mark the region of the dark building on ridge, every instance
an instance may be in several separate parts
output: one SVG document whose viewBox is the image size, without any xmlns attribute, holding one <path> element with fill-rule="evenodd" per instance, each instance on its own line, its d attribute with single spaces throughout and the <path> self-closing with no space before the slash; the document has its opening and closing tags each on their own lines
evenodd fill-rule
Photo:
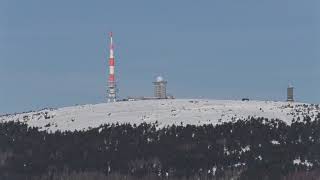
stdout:
<svg viewBox="0 0 320 180">
<path fill-rule="evenodd" d="M 293 91 L 294 87 L 290 85 L 289 85 L 287 89 L 287 102 L 294 102 L 294 96 Z"/>
</svg>

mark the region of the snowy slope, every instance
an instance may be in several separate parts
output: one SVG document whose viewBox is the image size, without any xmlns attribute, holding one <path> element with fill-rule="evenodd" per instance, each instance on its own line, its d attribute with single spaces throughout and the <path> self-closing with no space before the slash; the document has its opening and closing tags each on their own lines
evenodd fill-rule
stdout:
<svg viewBox="0 0 320 180">
<path fill-rule="evenodd" d="M 282 120 L 290 124 L 293 118 L 301 117 L 308 115 L 314 118 L 320 111 L 319 107 L 315 105 L 296 103 L 290 105 L 286 102 L 256 101 L 251 101 L 245 102 L 241 101 L 221 100 L 201 100 L 179 99 L 173 100 L 155 100 L 133 101 L 97 104 L 93 105 L 92 104 L 54 109 L 50 109 L 33 112 L 2 116 L 0 118 L 0 122 L 11 121 L 18 121 L 27 123 L 30 126 L 39 127 L 43 130 L 54 131 L 59 130 L 63 131 L 68 130 L 85 130 L 89 128 L 97 127 L 103 124 L 120 123 L 127 123 L 138 124 L 143 122 L 152 123 L 157 121 L 160 127 L 175 124 L 192 124 L 196 125 L 207 124 L 215 124 L 247 118 L 249 116 L 270 118 Z"/>
</svg>

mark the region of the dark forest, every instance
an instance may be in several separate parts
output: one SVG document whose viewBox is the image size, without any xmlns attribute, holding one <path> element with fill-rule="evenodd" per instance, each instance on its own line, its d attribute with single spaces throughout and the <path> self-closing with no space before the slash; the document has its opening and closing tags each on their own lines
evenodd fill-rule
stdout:
<svg viewBox="0 0 320 180">
<path fill-rule="evenodd" d="M 47 133 L 20 123 L 10 122 L 0 123 L 0 180 L 7 180 L 95 180 L 110 179 L 114 180 L 157 179 L 202 179 L 206 180 L 213 179 L 234 179 L 249 180 L 253 179 L 274 180 L 310 180 L 320 179 L 320 114 L 313 122 L 308 116 L 299 121 L 294 121 L 290 126 L 278 119 L 250 118 L 213 126 L 211 124 L 199 126 L 189 125 L 175 125 L 159 128 L 157 123 L 133 125 L 129 124 L 108 124 L 85 131 Z"/>
</svg>

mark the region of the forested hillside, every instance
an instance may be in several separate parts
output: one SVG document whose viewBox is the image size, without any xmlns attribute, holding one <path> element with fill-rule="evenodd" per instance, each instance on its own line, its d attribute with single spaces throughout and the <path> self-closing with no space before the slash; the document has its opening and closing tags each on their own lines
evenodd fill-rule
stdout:
<svg viewBox="0 0 320 180">
<path fill-rule="evenodd" d="M 250 118 L 213 126 L 212 124 L 199 126 L 191 125 L 175 125 L 159 128 L 157 123 L 133 125 L 127 124 L 109 124 L 86 131 L 64 132 L 47 133 L 36 128 L 31 128 L 24 124 L 15 122 L 0 123 L 0 179 L 5 180 L 35 179 L 42 180 L 75 179 L 79 180 L 86 179 L 90 180 L 97 179 L 185 179 L 267 179 L 273 180 L 280 179 L 311 179 L 319 176 L 320 156 L 320 114 L 315 120 L 311 121 L 310 117 L 306 117 L 302 120 L 294 122 L 290 125 L 278 120 L 262 118 Z"/>
</svg>

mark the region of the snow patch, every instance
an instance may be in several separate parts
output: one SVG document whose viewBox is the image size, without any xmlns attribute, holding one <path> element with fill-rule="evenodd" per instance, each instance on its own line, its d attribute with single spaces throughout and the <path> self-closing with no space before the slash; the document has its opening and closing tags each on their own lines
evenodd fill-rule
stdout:
<svg viewBox="0 0 320 180">
<path fill-rule="evenodd" d="M 271 143 L 275 145 L 280 145 L 279 141 L 275 140 L 272 140 Z"/>
<path fill-rule="evenodd" d="M 301 159 L 299 158 L 294 160 L 293 159 L 293 164 L 296 165 L 300 165 L 309 167 L 313 167 L 313 163 L 312 163 L 307 160 L 301 161 Z"/>
</svg>

